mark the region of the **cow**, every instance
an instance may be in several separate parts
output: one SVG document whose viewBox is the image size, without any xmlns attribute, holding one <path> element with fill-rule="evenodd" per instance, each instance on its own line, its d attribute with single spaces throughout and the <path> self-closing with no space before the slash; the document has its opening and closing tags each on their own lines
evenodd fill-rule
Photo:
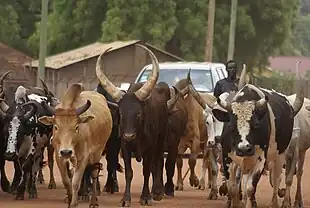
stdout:
<svg viewBox="0 0 310 208">
<path fill-rule="evenodd" d="M 277 195 L 279 187 L 281 170 L 285 161 L 285 154 L 291 139 L 293 129 L 294 117 L 301 109 L 304 99 L 304 94 L 302 86 L 299 86 L 293 106 L 290 104 L 286 97 L 276 92 L 270 92 L 250 84 L 247 84 L 236 93 L 231 93 L 231 101 L 220 99 L 219 97 L 217 102 L 224 110 L 213 108 L 212 113 L 219 121 L 228 123 L 224 127 L 222 137 L 222 146 L 224 170 L 227 179 L 228 193 L 228 205 L 234 207 L 239 205 L 240 196 L 237 175 L 237 169 L 240 168 L 242 179 L 242 189 L 244 196 L 246 207 L 257 207 L 255 196 L 256 188 L 262 173 L 265 166 L 272 170 L 272 182 L 273 186 L 272 203 L 272 207 L 278 207 L 278 200 Z"/>
<path fill-rule="evenodd" d="M 291 141 L 288 148 L 286 156 L 285 173 L 285 178 L 286 188 L 280 190 L 284 191 L 284 199 L 282 205 L 283 208 L 291 207 L 291 202 L 290 191 L 293 180 L 294 173 L 296 174 L 297 182 L 297 186 L 295 198 L 294 207 L 303 207 L 302 193 L 301 188 L 301 182 L 306 151 L 310 148 L 310 131 L 309 133 L 310 126 L 310 119 L 309 121 L 310 115 L 309 109 L 310 103 L 310 99 L 304 97 L 304 103 L 301 109 L 294 118 L 294 126 Z M 296 94 L 292 94 L 294 95 L 286 96 L 287 100 L 292 104 L 296 98 Z M 295 168 L 297 164 L 297 169 Z"/>
<path fill-rule="evenodd" d="M 208 170 L 208 187 L 212 189 L 207 199 L 217 199 L 217 195 L 218 191 L 217 187 L 218 163 L 220 164 L 220 172 L 223 173 L 222 166 L 222 154 L 221 150 L 222 150 L 220 142 L 220 138 L 223 128 L 223 123 L 219 121 L 214 117 L 212 113 L 212 109 L 216 104 L 217 98 L 213 96 L 206 93 L 197 93 L 194 87 L 191 82 L 190 89 L 198 102 L 203 106 L 205 106 L 203 113 L 205 121 L 208 131 L 208 138 L 203 150 L 203 159 L 201 177 L 199 181 L 198 189 L 205 190 L 205 176 L 207 168 Z M 240 83 L 244 82 L 246 73 L 246 66 L 244 63 L 240 78 Z M 230 85 L 231 89 L 227 88 L 225 89 L 231 92 L 235 90 L 235 86 L 231 86 Z"/>
<path fill-rule="evenodd" d="M 122 172 L 122 169 L 119 163 L 118 156 L 121 146 L 121 141 L 119 133 L 119 122 L 118 124 L 119 119 L 117 110 L 115 113 L 113 106 L 111 108 L 110 106 L 113 104 L 109 104 L 110 103 L 116 103 L 115 101 L 101 85 L 99 82 L 96 89 L 97 93 L 98 92 L 106 97 L 107 101 L 108 101 L 108 105 L 110 109 L 112 114 L 113 124 L 112 132 L 110 137 L 107 143 L 106 148 L 103 154 L 105 153 L 106 154 L 107 166 L 108 175 L 106 183 L 104 187 L 103 191 L 113 194 L 114 192 L 118 192 L 119 190 L 117 178 L 117 172 L 115 171 L 120 170 L 118 171 Z"/>
<path fill-rule="evenodd" d="M 185 132 L 180 139 L 179 148 L 178 146 L 177 166 L 178 174 L 177 181 L 177 185 L 175 189 L 181 191 L 183 190 L 183 185 L 182 168 L 183 164 L 182 155 L 189 147 L 191 151 L 191 155 L 188 161 L 190 169 L 190 175 L 189 179 L 190 185 L 196 187 L 199 185 L 199 181 L 195 173 L 195 169 L 196 161 L 198 155 L 201 151 L 207 139 L 207 128 L 204 121 L 203 110 L 205 106 L 200 104 L 193 95 L 190 91 L 184 99 L 185 106 L 188 113 L 188 119 L 186 125 Z M 188 78 L 180 80 L 175 86 L 179 91 L 183 90 L 191 84 L 190 77 L 190 70 L 187 77 Z"/>
<path fill-rule="evenodd" d="M 10 192 L 10 183 L 7 178 L 5 171 L 5 161 L 4 157 L 5 145 L 5 139 L 3 129 L 4 131 L 4 123 L 5 111 L 7 111 L 8 106 L 5 104 L 4 99 L 5 101 L 5 96 L 3 88 L 5 78 L 12 72 L 10 71 L 9 71 L 5 73 L 0 77 L 0 155 L 0 165 L 1 187 L 4 192 Z"/>
<path fill-rule="evenodd" d="M 14 162 L 15 172 L 13 182 L 11 188 L 12 193 L 16 193 L 16 199 L 24 199 L 24 194 L 27 183 L 28 185 L 29 198 L 37 198 L 36 179 L 38 171 L 42 168 L 42 156 L 44 147 L 48 144 L 51 133 L 51 129 L 47 126 L 42 125 L 36 121 L 38 116 L 47 115 L 47 113 L 41 105 L 43 101 L 47 101 L 50 104 L 58 101 L 48 96 L 48 98 L 37 94 L 44 94 L 44 90 L 40 88 L 27 89 L 22 86 L 19 86 L 16 91 L 14 101 L 5 112 L 5 123 L 4 130 L 6 149 L 4 155 L 5 159 Z M 55 184 L 52 167 L 50 165 L 51 178 L 50 176 L 51 182 Z M 49 155 L 49 161 L 53 156 L 54 155 Z"/>
<path fill-rule="evenodd" d="M 126 93 L 123 92 L 112 84 L 108 79 L 103 72 L 103 66 L 101 62 L 102 57 L 110 48 L 103 53 L 98 58 L 96 68 L 96 74 L 99 81 L 106 91 L 110 94 L 117 104 L 115 105 L 119 113 L 120 121 L 121 150 L 125 166 L 125 173 L 126 185 L 124 195 L 120 202 L 120 206 L 131 206 L 131 183 L 133 176 L 133 171 L 131 165 L 131 153 L 133 153 L 138 163 L 143 159 L 143 169 L 144 183 L 140 199 L 140 205 L 150 205 L 153 199 L 158 201 L 162 200 L 164 192 L 163 180 L 164 144 L 167 135 L 168 115 L 168 111 L 173 108 L 175 102 L 168 102 L 174 98 L 169 99 L 170 95 L 169 86 L 165 83 L 161 82 L 157 84 L 159 72 L 159 65 L 156 57 L 151 50 L 140 44 L 135 45 L 147 51 L 151 58 L 152 62 L 152 73 L 145 83 L 138 83 L 132 84 Z M 149 178 L 151 171 L 153 178 L 152 197 L 149 188 Z"/>
<path fill-rule="evenodd" d="M 61 174 L 62 181 L 67 192 L 68 200 L 68 207 L 78 207 L 78 193 L 83 175 L 86 169 L 91 173 L 92 181 L 92 193 L 89 207 L 98 207 L 97 190 L 97 180 L 101 166 L 100 162 L 101 156 L 112 130 L 112 117 L 105 98 L 99 93 L 92 91 L 84 91 L 83 84 L 75 83 L 70 86 L 65 92 L 60 102 L 55 108 L 45 105 L 46 109 L 54 116 L 44 116 L 37 119 L 42 123 L 46 125 L 53 125 L 53 138 L 52 143 L 56 153 L 56 162 Z M 70 181 L 69 175 L 67 167 L 70 162 L 73 167 L 72 181 Z"/>
</svg>

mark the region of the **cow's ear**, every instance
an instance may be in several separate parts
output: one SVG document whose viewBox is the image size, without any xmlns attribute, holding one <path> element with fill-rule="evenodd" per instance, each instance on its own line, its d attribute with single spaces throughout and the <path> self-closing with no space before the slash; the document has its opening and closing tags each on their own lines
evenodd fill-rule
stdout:
<svg viewBox="0 0 310 208">
<path fill-rule="evenodd" d="M 119 123 L 119 109 L 117 104 L 115 103 L 114 103 L 107 101 L 107 103 L 111 113 L 113 122 L 114 125 L 118 125 Z"/>
<path fill-rule="evenodd" d="M 215 118 L 221 122 L 229 122 L 230 118 L 230 116 L 228 112 L 223 111 L 219 109 L 213 109 L 212 112 Z"/>
<path fill-rule="evenodd" d="M 306 110 L 310 111 L 310 106 L 306 106 L 306 108 L 305 106 Z"/>
<path fill-rule="evenodd" d="M 39 122 L 45 125 L 53 125 L 55 122 L 55 120 L 53 116 L 52 117 L 50 116 L 42 116 L 44 117 L 40 117 L 38 120 Z"/>
<path fill-rule="evenodd" d="M 79 123 L 86 123 L 94 119 L 96 117 L 92 116 L 79 116 Z"/>
</svg>

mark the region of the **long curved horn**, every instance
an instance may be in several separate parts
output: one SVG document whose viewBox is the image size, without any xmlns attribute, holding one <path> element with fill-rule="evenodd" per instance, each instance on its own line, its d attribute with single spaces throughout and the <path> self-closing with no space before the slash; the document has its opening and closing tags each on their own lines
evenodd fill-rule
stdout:
<svg viewBox="0 0 310 208">
<path fill-rule="evenodd" d="M 194 87 L 192 82 L 190 76 L 191 69 L 189 69 L 187 76 L 187 80 L 189 89 L 192 94 L 194 98 L 200 105 L 205 111 L 207 105 L 208 106 L 211 108 L 212 108 L 212 107 L 216 101 L 216 98 L 214 96 L 207 94 L 206 95 L 211 100 L 215 100 L 213 101 L 215 102 L 211 103 L 206 102 L 196 90 L 195 87 Z"/>
<path fill-rule="evenodd" d="M 157 59 L 153 52 L 145 46 L 138 44 L 136 44 L 137 46 L 142 48 L 147 51 L 151 58 L 152 62 L 152 73 L 150 77 L 149 77 L 147 81 L 139 90 L 134 93 L 139 100 L 142 101 L 147 99 L 151 94 L 151 93 L 157 82 L 159 74 L 159 64 Z"/>
<path fill-rule="evenodd" d="M 266 106 L 266 105 L 268 101 L 268 99 L 262 91 L 253 85 L 247 85 L 250 89 L 254 90 L 259 96 L 261 99 L 255 102 L 255 108 L 258 109 L 262 108 L 262 107 Z"/>
<path fill-rule="evenodd" d="M 30 106 L 31 106 L 31 110 L 30 110 L 24 115 L 24 119 L 27 120 L 29 120 L 35 113 L 37 109 L 37 107 L 36 103 L 29 101 L 31 102 L 28 102 L 22 105 L 23 107 Z"/>
<path fill-rule="evenodd" d="M 296 64 L 296 79 L 297 89 L 296 96 L 295 100 L 293 104 L 293 116 L 295 116 L 300 110 L 304 102 L 304 83 L 301 77 L 299 69 L 299 64 L 300 66 L 301 61 L 298 61 Z"/>
<path fill-rule="evenodd" d="M 47 103 L 43 101 L 41 104 L 42 104 L 42 107 L 46 110 L 48 115 L 55 115 L 55 109 L 51 106 L 47 104 Z"/>
<path fill-rule="evenodd" d="M 11 71 L 8 71 L 1 76 L 0 79 L 0 97 L 3 102 L 4 99 L 4 91 L 3 87 L 4 83 L 4 79 L 13 71 L 9 70 Z"/>
<path fill-rule="evenodd" d="M 180 91 L 174 86 L 173 85 L 174 92 L 175 90 L 175 95 L 170 99 L 167 101 L 167 105 L 168 111 L 172 109 L 175 105 L 180 96 Z"/>
<path fill-rule="evenodd" d="M 86 100 L 88 101 L 82 106 L 76 109 L 77 116 L 78 115 L 80 115 L 89 109 L 91 105 L 91 101 L 90 100 Z"/>
<path fill-rule="evenodd" d="M 40 78 L 41 79 L 39 79 L 41 83 L 43 86 L 44 91 L 46 95 L 46 96 L 50 96 L 50 93 L 48 88 L 45 82 Z"/>
<path fill-rule="evenodd" d="M 102 62 L 102 58 L 112 47 L 106 50 L 98 57 L 96 65 L 96 75 L 102 86 L 111 96 L 117 103 L 125 93 L 123 92 L 119 89 L 107 78 L 103 72 L 104 71 L 104 65 Z"/>
<path fill-rule="evenodd" d="M 238 90 L 243 89 L 241 88 L 245 85 L 246 71 L 246 66 L 247 65 L 243 64 L 243 68 L 241 73 L 238 85 Z"/>
</svg>

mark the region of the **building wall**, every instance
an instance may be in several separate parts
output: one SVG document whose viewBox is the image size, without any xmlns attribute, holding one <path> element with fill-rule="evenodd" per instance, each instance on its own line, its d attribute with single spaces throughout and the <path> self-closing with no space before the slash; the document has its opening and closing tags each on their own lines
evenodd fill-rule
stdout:
<svg viewBox="0 0 310 208">
<path fill-rule="evenodd" d="M 129 46 L 118 50 L 112 51 L 105 55 L 103 59 L 105 68 L 105 73 L 108 78 L 117 86 L 124 82 L 133 82 L 140 71 L 143 67 L 151 62 L 151 60 L 146 52 L 142 49 L 138 47 L 134 46 Z M 95 71 L 96 63 L 98 56 L 75 64 L 73 64 L 57 70 L 49 69 L 46 70 L 46 75 L 45 79 L 47 84 L 49 88 L 57 97 L 61 98 L 67 88 L 73 83 L 77 83 L 79 82 L 84 84 L 85 89 L 90 90 L 95 89 L 98 83 Z M 158 51 L 154 50 L 154 53 L 160 62 L 173 61 L 179 61 L 174 58 Z"/>
</svg>

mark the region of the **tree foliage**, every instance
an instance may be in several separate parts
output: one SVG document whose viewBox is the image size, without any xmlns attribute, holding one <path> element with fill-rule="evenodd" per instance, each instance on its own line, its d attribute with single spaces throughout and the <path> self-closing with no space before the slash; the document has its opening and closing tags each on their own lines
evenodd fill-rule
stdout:
<svg viewBox="0 0 310 208">
<path fill-rule="evenodd" d="M 208 1 L 204 0 L 160 0 L 156 1 L 146 0 L 94 0 L 90 1 L 84 0 L 52 0 L 49 5 L 47 51 L 49 55 L 73 49 L 99 40 L 105 42 L 117 40 L 125 40 L 140 39 L 190 61 L 203 61 L 208 17 Z M 279 54 L 299 54 L 303 55 L 308 53 L 308 30 L 306 26 L 309 21 L 309 16 L 299 17 L 299 1 L 293 0 L 264 0 L 254 1 L 238 0 L 235 54 L 235 59 L 240 62 L 247 63 L 250 69 L 254 66 L 262 66 L 266 64 L 270 55 Z M 41 8 L 40 1 L 22 0 L 3 0 L 0 4 L 0 13 L 5 14 L 0 17 L 1 28 L 0 33 L 0 40 L 23 51 L 30 50 L 29 54 L 37 56 L 39 47 L 40 12 Z M 218 62 L 225 62 L 227 57 L 228 40 L 230 20 L 231 2 L 224 0 L 216 0 L 213 59 Z M 309 0 L 302 0 L 300 13 L 304 14 L 309 11 Z"/>
</svg>

